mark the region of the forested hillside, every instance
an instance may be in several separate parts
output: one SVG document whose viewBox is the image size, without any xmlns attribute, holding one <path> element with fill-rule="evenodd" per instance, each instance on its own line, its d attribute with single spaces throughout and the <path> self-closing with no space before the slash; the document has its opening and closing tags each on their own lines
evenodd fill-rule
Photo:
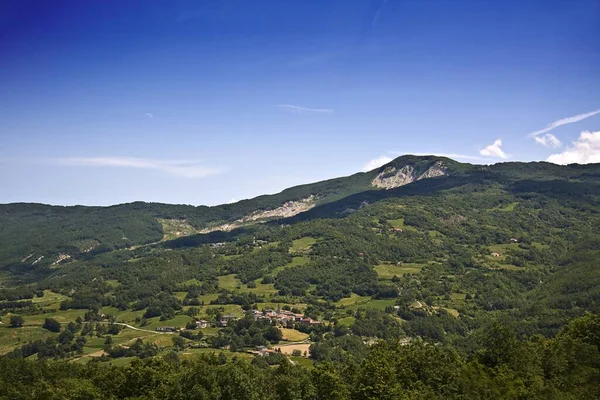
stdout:
<svg viewBox="0 0 600 400">
<path fill-rule="evenodd" d="M 285 190 L 279 194 L 211 208 L 138 203 L 109 207 L 55 207 L 27 204 L 2 205 L 0 221 L 0 396 L 7 398 L 196 398 L 398 399 L 598 398 L 600 383 L 599 329 L 600 297 L 600 165 L 559 166 L 546 163 L 508 163 L 479 167 L 442 158 L 404 156 L 374 171 Z M 311 208 L 290 216 L 255 219 L 246 216 L 313 196 Z M 227 222 L 244 220 L 226 231 L 206 229 Z"/>
</svg>

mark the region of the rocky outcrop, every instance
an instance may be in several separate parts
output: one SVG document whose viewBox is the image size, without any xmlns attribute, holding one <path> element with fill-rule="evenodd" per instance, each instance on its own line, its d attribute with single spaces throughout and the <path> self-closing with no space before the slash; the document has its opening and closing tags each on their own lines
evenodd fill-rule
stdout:
<svg viewBox="0 0 600 400">
<path fill-rule="evenodd" d="M 271 219 L 291 217 L 311 209 L 316 205 L 317 198 L 313 195 L 306 198 L 294 201 L 289 201 L 274 209 L 266 210 L 257 210 L 239 219 L 232 222 L 206 228 L 200 231 L 200 233 L 207 233 L 215 231 L 230 231 L 241 226 L 251 223 L 260 223 Z"/>
<path fill-rule="evenodd" d="M 447 169 L 444 165 L 442 161 L 438 161 L 417 178 L 417 180 L 418 180 L 437 177 L 446 175 L 447 171 Z"/>
<path fill-rule="evenodd" d="M 437 177 L 446 175 L 447 170 L 442 161 L 438 161 L 419 176 L 412 165 L 406 165 L 399 169 L 392 166 L 386 168 L 373 179 L 372 186 L 385 189 L 393 189 L 413 182 L 418 180 Z"/>
<path fill-rule="evenodd" d="M 379 188 L 390 189 L 402 186 L 411 183 L 415 180 L 415 175 L 413 166 L 407 165 L 398 170 L 394 167 L 388 167 L 382 172 L 375 177 L 372 182 L 372 185 Z"/>
</svg>

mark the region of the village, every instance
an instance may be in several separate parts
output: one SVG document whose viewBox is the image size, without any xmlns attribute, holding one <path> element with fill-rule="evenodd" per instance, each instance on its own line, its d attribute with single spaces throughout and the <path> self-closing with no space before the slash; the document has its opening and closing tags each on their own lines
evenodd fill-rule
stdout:
<svg viewBox="0 0 600 400">
<path fill-rule="evenodd" d="M 269 309 L 259 310 L 251 310 L 255 321 L 266 320 L 277 326 L 285 328 L 293 328 L 294 324 L 317 325 L 324 323 L 318 320 L 315 320 L 300 313 L 295 313 L 288 310 L 282 310 L 279 306 L 276 310 Z M 196 329 L 204 329 L 210 327 L 227 327 L 230 322 L 238 320 L 238 316 L 231 314 L 226 314 L 221 316 L 217 322 L 211 322 L 201 319 L 195 320 L 196 325 Z M 155 328 L 155 331 L 160 332 L 177 332 L 185 329 L 184 327 L 164 326 Z"/>
</svg>

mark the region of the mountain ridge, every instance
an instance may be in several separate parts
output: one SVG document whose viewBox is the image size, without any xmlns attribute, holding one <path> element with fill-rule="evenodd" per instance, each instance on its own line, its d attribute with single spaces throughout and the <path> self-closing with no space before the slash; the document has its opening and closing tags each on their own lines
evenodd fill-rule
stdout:
<svg viewBox="0 0 600 400">
<path fill-rule="evenodd" d="M 161 221 L 174 220 L 186 225 L 193 234 L 222 230 L 227 231 L 248 225 L 276 220 L 293 223 L 307 218 L 339 217 L 360 207 L 386 198 L 421 193 L 433 193 L 440 190 L 454 190 L 458 187 L 490 183 L 512 185 L 520 181 L 531 181 L 545 191 L 552 191 L 552 186 L 539 183 L 556 180 L 565 188 L 578 191 L 577 182 L 593 183 L 584 189 L 595 193 L 596 185 L 600 180 L 600 164 L 561 166 L 544 162 L 510 162 L 485 165 L 461 163 L 446 157 L 403 155 L 380 167 L 369 171 L 288 188 L 276 194 L 264 195 L 230 204 L 207 206 L 175 205 L 140 201 L 109 206 L 54 206 L 35 203 L 18 203 L 0 204 L 0 241 L 12 244 L 0 250 L 0 265 L 15 263 L 31 253 L 47 257 L 61 254 L 80 255 L 158 242 L 165 239 L 165 226 Z M 54 239 L 58 228 L 60 238 Z"/>
</svg>

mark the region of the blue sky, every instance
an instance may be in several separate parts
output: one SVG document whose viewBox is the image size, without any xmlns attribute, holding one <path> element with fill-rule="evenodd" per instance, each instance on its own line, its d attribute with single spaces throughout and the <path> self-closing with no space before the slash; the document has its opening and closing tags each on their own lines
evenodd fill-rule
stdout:
<svg viewBox="0 0 600 400">
<path fill-rule="evenodd" d="M 476 163 L 507 161 L 600 162 L 600 108 L 600 3 L 596 0 L 552 1 L 341 0 L 89 1 L 13 1 L 0 3 L 0 203 L 21 201 L 66 204 L 106 205 L 137 200 L 212 205 L 278 191 L 297 184 L 350 174 L 405 153 L 445 154 Z"/>
</svg>

